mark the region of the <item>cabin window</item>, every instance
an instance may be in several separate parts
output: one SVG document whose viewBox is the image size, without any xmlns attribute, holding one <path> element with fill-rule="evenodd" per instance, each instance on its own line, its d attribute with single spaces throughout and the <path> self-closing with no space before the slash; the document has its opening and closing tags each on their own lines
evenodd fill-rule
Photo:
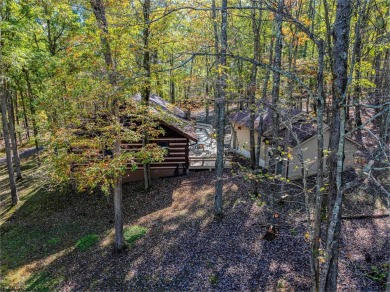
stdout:
<svg viewBox="0 0 390 292">
<path fill-rule="evenodd" d="M 159 142 L 156 144 L 165 150 L 165 152 L 164 156 L 168 156 L 169 154 L 169 142 Z"/>
<path fill-rule="evenodd" d="M 241 126 L 238 126 L 237 129 L 240 130 L 241 130 Z"/>
</svg>

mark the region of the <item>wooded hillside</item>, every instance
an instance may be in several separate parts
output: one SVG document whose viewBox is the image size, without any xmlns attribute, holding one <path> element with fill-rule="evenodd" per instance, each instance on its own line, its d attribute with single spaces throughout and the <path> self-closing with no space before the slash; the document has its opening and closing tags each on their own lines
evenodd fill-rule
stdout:
<svg viewBox="0 0 390 292">
<path fill-rule="evenodd" d="M 212 205 L 215 224 L 226 224 L 239 196 L 226 190 L 226 183 L 244 186 L 243 200 L 261 209 L 263 240 L 277 241 L 280 231 L 289 221 L 290 207 L 297 203 L 302 207 L 298 213 L 302 220 L 299 229 L 305 238 L 308 264 L 303 268 L 307 284 L 302 288 L 291 286 L 292 290 L 336 291 L 341 281 L 338 277 L 343 237 L 343 216 L 367 219 L 377 216 L 387 218 L 390 206 L 390 3 L 382 0 L 243 0 L 182 1 L 164 0 L 117 1 L 111 0 L 1 0 L 0 5 L 0 91 L 1 105 L 0 164 L 6 165 L 1 194 L 1 220 L 9 241 L 14 217 L 32 195 L 25 187 L 37 182 L 48 191 L 106 197 L 112 216 L 115 252 L 125 257 L 129 243 L 125 227 L 131 223 L 123 203 L 126 198 L 158 189 L 165 193 L 165 176 L 187 175 L 191 170 L 191 156 L 196 161 L 212 161 L 213 194 Z M 390 279 L 388 261 L 390 256 L 388 247 L 378 261 L 381 268 L 366 273 L 380 283 L 368 287 L 381 290 Z M 369 200 L 379 212 L 344 212 L 359 203 L 361 192 L 374 198 Z M 133 281 L 129 288 L 156 289 L 164 286 L 135 285 Z M 390 238 L 381 232 L 386 224 L 379 227 L 384 249 Z M 18 289 L 8 277 L 3 287 L 11 290 Z M 37 177 L 25 170 L 29 164 L 37 169 Z M 125 183 L 143 177 L 143 190 L 135 183 Z M 266 290 L 271 288 L 248 285 L 250 289 Z M 7 267 L 2 267 L 2 273 L 13 274 Z M 149 215 L 153 218 L 153 208 L 145 207 Z M 94 289 L 92 286 L 76 286 L 80 289 Z M 208 280 L 217 283 L 218 274 Z M 24 281 L 20 288 L 29 289 Z M 68 289 L 60 283 L 57 288 Z M 203 200 L 199 192 L 196 200 Z"/>
</svg>

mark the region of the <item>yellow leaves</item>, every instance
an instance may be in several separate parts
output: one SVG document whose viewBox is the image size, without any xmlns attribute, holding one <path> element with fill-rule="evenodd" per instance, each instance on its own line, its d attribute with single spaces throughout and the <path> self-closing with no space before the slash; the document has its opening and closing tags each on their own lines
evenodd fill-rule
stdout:
<svg viewBox="0 0 390 292">
<path fill-rule="evenodd" d="M 227 74 L 226 73 L 229 69 L 229 67 L 228 66 L 218 65 L 216 69 L 212 70 L 215 72 L 220 76 L 223 74 Z"/>
<path fill-rule="evenodd" d="M 298 20 L 301 20 L 299 21 L 305 25 L 305 26 L 309 26 L 311 22 L 309 18 L 307 16 L 303 16 Z"/>
<path fill-rule="evenodd" d="M 319 256 L 317 258 L 319 262 L 320 263 L 322 264 L 326 262 L 326 257 L 325 250 L 321 248 L 318 251 Z"/>
<path fill-rule="evenodd" d="M 285 27 L 282 28 L 282 33 L 285 37 L 286 36 L 290 37 L 291 35 L 291 30 Z"/>
<path fill-rule="evenodd" d="M 309 242 L 308 241 L 310 240 L 310 236 L 311 237 L 309 232 L 306 232 L 304 236 L 305 241 Z"/>
</svg>

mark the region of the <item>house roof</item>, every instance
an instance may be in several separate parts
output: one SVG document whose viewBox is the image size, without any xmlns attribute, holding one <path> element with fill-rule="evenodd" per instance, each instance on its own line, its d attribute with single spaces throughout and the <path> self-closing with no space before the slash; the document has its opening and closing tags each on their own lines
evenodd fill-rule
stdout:
<svg viewBox="0 0 390 292">
<path fill-rule="evenodd" d="M 255 125 L 254 123 L 255 130 L 259 128 L 260 124 L 260 117 L 264 118 L 263 119 L 263 133 L 271 129 L 272 123 L 272 111 L 268 109 L 269 110 L 262 109 L 258 107 L 257 111 L 255 113 Z M 236 125 L 244 126 L 249 128 L 250 118 L 250 113 L 249 109 L 245 109 L 232 113 L 229 117 L 229 121 Z M 300 110 L 294 108 L 292 109 L 285 109 L 281 110 L 282 115 L 297 116 L 300 114 L 305 113 Z"/>
<path fill-rule="evenodd" d="M 289 136 L 288 129 L 284 123 L 282 123 L 279 132 L 279 136 L 282 142 L 278 144 L 284 144 L 289 146 L 293 148 L 297 146 L 299 140 L 299 143 L 303 143 L 312 138 L 317 134 L 317 122 L 316 118 L 300 110 L 296 110 L 291 112 L 296 115 L 292 115 L 291 121 L 292 126 L 290 132 Z M 272 138 L 272 129 L 270 129 L 264 133 L 263 136 L 268 138 Z M 345 137 L 346 141 L 348 141 L 354 144 L 359 147 L 361 147 L 361 145 L 349 137 Z M 327 131 L 330 130 L 330 126 L 324 123 L 323 126 L 323 131 Z M 291 132 L 295 133 L 298 139 L 295 138 Z"/>
<path fill-rule="evenodd" d="M 285 144 L 293 148 L 297 146 L 299 140 L 299 143 L 303 143 L 317 134 L 317 124 L 316 119 L 301 110 L 293 108 L 294 109 L 283 109 L 280 114 L 289 116 L 292 124 L 291 131 L 297 134 L 298 142 L 291 133 L 289 134 L 285 123 L 280 123 L 279 136 L 281 140 L 279 144 Z M 263 136 L 268 139 L 271 139 L 273 135 L 272 122 L 272 111 L 270 110 L 258 109 L 255 113 L 255 130 L 259 128 L 261 115 L 263 118 Z M 231 114 L 228 119 L 231 123 L 249 128 L 250 118 L 250 112 L 248 108 Z M 359 146 L 359 144 L 346 136 L 346 140 L 347 140 Z M 329 126 L 324 124 L 324 130 L 328 130 Z"/>
<path fill-rule="evenodd" d="M 229 115 L 229 121 L 237 125 L 245 126 L 249 128 L 250 124 L 250 111 L 247 109 L 243 110 L 241 110 L 233 113 Z M 260 120 L 260 116 L 266 112 L 264 111 L 257 111 L 255 114 L 255 128 L 258 128 Z"/>
<path fill-rule="evenodd" d="M 180 118 L 185 118 L 185 113 L 181 109 L 170 103 L 166 101 L 162 98 L 157 95 L 153 94 L 151 94 L 149 99 L 150 105 L 151 105 L 155 108 L 157 108 L 163 110 L 172 114 Z M 133 97 L 137 102 L 141 102 L 141 94 L 139 93 L 133 96 Z"/>
<path fill-rule="evenodd" d="M 185 113 L 181 109 L 166 101 L 160 97 L 156 95 L 152 94 L 149 101 L 151 106 L 150 109 L 151 113 L 156 116 L 156 117 L 161 123 L 184 136 L 185 137 L 193 141 L 197 141 L 196 130 L 194 126 L 190 121 L 185 119 Z M 141 94 L 137 94 L 133 97 L 137 102 L 141 102 Z"/>
<path fill-rule="evenodd" d="M 294 122 L 292 122 L 292 126 L 290 130 L 286 127 L 282 127 L 279 131 L 279 135 L 281 138 L 281 142 L 278 144 L 284 144 L 293 148 L 297 146 L 299 141 L 301 143 L 316 135 L 317 131 L 317 123 L 315 119 L 310 119 L 303 120 L 305 119 L 299 119 Z M 262 135 L 268 138 L 272 138 L 272 133 L 271 129 Z M 296 134 L 297 140 L 292 133 L 292 132 Z"/>
</svg>

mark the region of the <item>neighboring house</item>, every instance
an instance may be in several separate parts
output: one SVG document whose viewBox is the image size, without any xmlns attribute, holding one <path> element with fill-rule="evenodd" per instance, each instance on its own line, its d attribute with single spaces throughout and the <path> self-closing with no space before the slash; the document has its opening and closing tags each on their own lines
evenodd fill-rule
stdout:
<svg viewBox="0 0 390 292">
<path fill-rule="evenodd" d="M 155 115 L 159 123 L 159 127 L 163 129 L 164 133 L 155 138 L 149 140 L 150 143 L 155 143 L 161 147 L 165 148 L 167 152 L 162 162 L 150 163 L 151 177 L 154 178 L 176 176 L 182 175 L 188 173 L 189 163 L 189 145 L 190 141 L 197 142 L 197 138 L 196 131 L 193 125 L 190 121 L 184 119 L 185 115 L 183 111 L 159 97 L 155 95 L 151 95 L 150 100 L 150 108 L 151 114 Z M 143 167 L 141 163 L 134 172 L 129 168 L 123 178 L 123 182 L 127 182 L 140 181 L 144 179 L 143 172 Z M 142 147 L 142 142 L 130 143 L 122 140 L 121 151 L 135 151 Z M 82 153 L 86 150 L 80 149 L 72 149 L 71 151 L 75 153 Z M 141 99 L 140 94 L 133 97 L 137 102 Z M 126 125 L 126 117 L 122 117 L 125 127 Z"/>
<path fill-rule="evenodd" d="M 292 131 L 296 134 L 298 141 L 292 135 L 285 122 L 281 122 L 279 133 L 280 140 L 277 144 L 277 149 L 271 149 L 272 139 L 272 131 L 269 113 L 265 111 L 256 113 L 255 118 L 255 139 L 257 148 L 258 135 L 258 131 L 260 127 L 260 117 L 264 118 L 261 127 L 263 129 L 261 139 L 259 166 L 282 175 L 284 177 L 292 179 L 297 179 L 302 177 L 302 169 L 299 157 L 299 145 L 303 153 L 303 158 L 307 167 L 309 176 L 317 173 L 317 138 L 316 140 L 317 129 L 316 120 L 309 115 L 297 109 L 283 111 L 285 114 L 291 117 Z M 250 158 L 249 147 L 249 125 L 250 115 L 249 111 L 242 111 L 232 114 L 229 118 L 232 129 L 232 138 L 231 147 L 238 153 L 246 157 Z M 357 152 L 360 145 L 347 137 L 345 143 L 345 156 L 344 169 L 354 166 L 354 156 Z M 324 124 L 324 149 L 327 149 L 330 135 L 330 127 Z M 281 159 L 275 159 L 276 153 L 284 152 Z"/>
</svg>

